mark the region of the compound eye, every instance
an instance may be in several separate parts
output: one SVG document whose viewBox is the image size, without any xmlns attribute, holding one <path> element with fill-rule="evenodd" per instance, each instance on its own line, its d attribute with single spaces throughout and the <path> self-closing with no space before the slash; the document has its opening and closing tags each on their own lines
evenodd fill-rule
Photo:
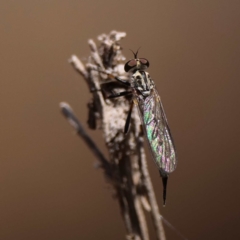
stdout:
<svg viewBox="0 0 240 240">
<path fill-rule="evenodd" d="M 149 61 L 148 60 L 144 58 L 140 58 L 139 61 L 142 63 L 140 64 L 147 66 L 145 67 L 149 67 Z"/>
<path fill-rule="evenodd" d="M 131 69 L 137 65 L 137 63 L 135 59 L 133 59 L 129 61 L 125 64 L 124 68 L 125 72 L 127 72 Z"/>
</svg>

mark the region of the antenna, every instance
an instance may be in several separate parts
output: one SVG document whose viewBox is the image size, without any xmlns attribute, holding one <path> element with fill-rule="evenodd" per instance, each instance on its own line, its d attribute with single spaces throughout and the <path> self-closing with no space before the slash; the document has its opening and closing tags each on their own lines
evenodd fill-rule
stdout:
<svg viewBox="0 0 240 240">
<path fill-rule="evenodd" d="M 129 49 L 133 54 L 135 59 L 137 59 L 138 52 L 141 47 L 139 47 L 136 52 L 135 54 L 133 51 L 134 50 Z"/>
</svg>

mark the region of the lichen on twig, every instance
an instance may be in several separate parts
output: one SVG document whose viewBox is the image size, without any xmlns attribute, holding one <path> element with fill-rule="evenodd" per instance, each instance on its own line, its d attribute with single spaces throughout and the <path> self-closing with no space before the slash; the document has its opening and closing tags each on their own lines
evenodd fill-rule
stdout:
<svg viewBox="0 0 240 240">
<path fill-rule="evenodd" d="M 100 44 L 98 47 L 92 39 L 88 41 L 91 53 L 88 62 L 84 65 L 79 58 L 74 55 L 70 58 L 69 62 L 73 65 L 74 69 L 82 75 L 86 82 L 93 97 L 88 104 L 89 115 L 88 120 L 88 126 L 92 129 L 101 129 L 109 152 L 108 161 L 103 155 L 95 143 L 91 140 L 68 104 L 64 103 L 60 105 L 63 113 L 70 123 L 76 130 L 79 136 L 83 139 L 99 161 L 101 167 L 105 170 L 105 174 L 111 182 L 116 192 L 116 194 L 127 231 L 127 239 L 149 240 L 149 236 L 144 209 L 151 214 L 153 222 L 155 227 L 157 239 L 161 240 L 165 240 L 165 235 L 154 191 L 148 171 L 145 153 L 143 145 L 143 136 L 140 119 L 135 108 L 132 112 L 131 125 L 128 133 L 126 136 L 123 131 L 125 122 L 129 108 L 129 99 L 125 97 L 114 99 L 107 99 L 108 93 L 117 92 L 127 88 L 123 85 L 108 78 L 106 72 L 124 79 L 130 78 L 123 70 L 123 62 L 125 58 L 122 53 L 122 49 L 120 44 L 120 40 L 127 35 L 123 32 L 112 31 L 108 34 L 103 34 L 98 37 Z"/>
</svg>

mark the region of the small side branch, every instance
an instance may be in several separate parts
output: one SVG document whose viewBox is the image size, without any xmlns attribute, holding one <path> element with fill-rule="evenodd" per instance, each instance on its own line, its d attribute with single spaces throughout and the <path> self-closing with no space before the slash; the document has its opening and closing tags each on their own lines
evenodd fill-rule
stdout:
<svg viewBox="0 0 240 240">
<path fill-rule="evenodd" d="M 94 154 L 96 158 L 100 161 L 101 165 L 101 167 L 105 169 L 106 174 L 110 177 L 111 177 L 112 173 L 111 166 L 108 161 L 104 156 L 92 139 L 89 136 L 84 129 L 79 120 L 78 120 L 69 104 L 65 103 L 66 102 L 61 102 L 60 105 L 61 110 L 63 114 L 67 119 L 71 126 L 75 129 L 77 133 L 84 141 L 90 149 Z"/>
</svg>

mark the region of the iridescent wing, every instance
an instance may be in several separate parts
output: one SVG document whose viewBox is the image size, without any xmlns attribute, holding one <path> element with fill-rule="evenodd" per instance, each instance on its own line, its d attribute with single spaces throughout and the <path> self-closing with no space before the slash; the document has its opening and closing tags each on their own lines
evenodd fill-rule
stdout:
<svg viewBox="0 0 240 240">
<path fill-rule="evenodd" d="M 175 147 L 167 121 L 166 116 L 158 93 L 154 88 L 150 95 L 144 98 L 138 95 L 134 95 L 134 101 L 138 106 L 139 111 L 145 133 L 147 137 L 150 148 L 154 159 L 158 167 L 160 172 L 163 177 L 168 176 L 169 173 L 173 172 L 176 168 L 177 163 Z"/>
</svg>

